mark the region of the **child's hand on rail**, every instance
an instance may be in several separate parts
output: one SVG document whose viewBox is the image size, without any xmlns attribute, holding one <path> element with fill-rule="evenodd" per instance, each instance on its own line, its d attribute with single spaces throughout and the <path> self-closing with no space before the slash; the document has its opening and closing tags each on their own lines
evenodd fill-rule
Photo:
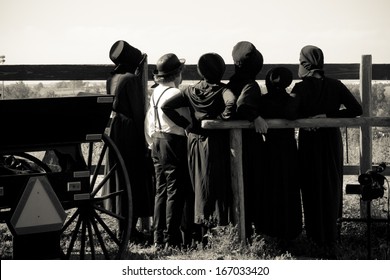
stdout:
<svg viewBox="0 0 390 280">
<path fill-rule="evenodd" d="M 258 116 L 253 122 L 255 127 L 255 131 L 258 133 L 266 134 L 268 129 L 268 125 L 266 121 L 260 116 Z"/>
</svg>

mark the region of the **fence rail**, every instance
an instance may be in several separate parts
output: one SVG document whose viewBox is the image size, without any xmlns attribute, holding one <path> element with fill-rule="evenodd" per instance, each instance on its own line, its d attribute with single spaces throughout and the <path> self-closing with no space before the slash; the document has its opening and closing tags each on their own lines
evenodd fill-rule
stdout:
<svg viewBox="0 0 390 280">
<path fill-rule="evenodd" d="M 308 119 L 298 119 L 293 121 L 282 119 L 266 119 L 269 128 L 298 128 L 321 127 L 359 127 L 364 125 L 368 125 L 376 127 L 386 127 L 390 126 L 390 117 L 358 117 L 356 118 L 330 118 Z M 215 120 L 203 120 L 202 123 L 202 127 L 206 129 L 250 129 L 254 127 L 253 123 L 248 121 L 236 120 L 229 121 Z"/>
<path fill-rule="evenodd" d="M 114 69 L 114 65 L 107 64 L 101 65 L 0 65 L 0 81 L 34 81 L 57 80 L 105 80 L 110 76 L 110 72 Z M 360 64 L 326 64 L 324 70 L 327 76 L 344 80 L 359 80 L 359 70 Z M 390 80 L 390 64 L 372 64 L 372 80 Z M 298 79 L 297 73 L 298 71 L 298 64 L 265 64 L 261 72 L 257 76 L 257 80 L 264 80 L 268 70 L 277 66 L 283 66 L 289 69 L 293 72 L 293 78 Z M 186 65 L 183 74 L 183 80 L 197 80 L 201 78 L 198 74 L 196 65 Z M 234 72 L 234 66 L 229 64 L 223 77 L 224 80 L 228 80 Z M 153 80 L 153 71 L 156 65 L 149 64 L 147 70 L 149 81 Z"/>
</svg>

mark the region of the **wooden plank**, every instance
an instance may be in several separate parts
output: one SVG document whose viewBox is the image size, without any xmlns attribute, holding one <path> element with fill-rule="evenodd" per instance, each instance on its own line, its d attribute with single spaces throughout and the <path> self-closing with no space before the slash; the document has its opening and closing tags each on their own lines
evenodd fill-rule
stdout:
<svg viewBox="0 0 390 280">
<path fill-rule="evenodd" d="M 360 175 L 361 173 L 360 166 L 354 165 L 344 165 L 343 168 L 343 175 Z M 390 166 L 388 166 L 381 174 L 385 176 L 390 176 Z M 379 165 L 373 165 L 372 168 L 375 168 Z M 356 180 L 357 182 L 357 178 L 356 176 Z"/>
<path fill-rule="evenodd" d="M 362 102 L 363 112 L 363 117 L 371 117 L 372 113 L 372 91 L 371 93 L 372 85 L 372 80 L 371 55 L 363 55 L 360 70 L 360 93 Z M 367 123 L 362 125 L 360 131 L 360 158 L 361 174 L 372 168 L 372 128 L 373 124 Z"/>
<path fill-rule="evenodd" d="M 283 119 L 266 119 L 268 124 L 269 128 L 288 128 L 311 127 L 356 127 L 364 125 L 374 126 L 379 127 L 386 127 L 390 126 L 390 117 L 359 117 L 357 118 L 330 118 L 300 119 L 291 121 Z M 234 129 L 238 128 L 243 129 L 253 128 L 253 123 L 243 120 L 233 120 L 229 121 L 215 120 L 202 120 L 202 127 L 206 129 Z"/>
<path fill-rule="evenodd" d="M 375 80 L 390 80 L 390 64 L 372 64 L 372 79 Z"/>
<path fill-rule="evenodd" d="M 245 223 L 244 194 L 243 172 L 242 159 L 242 129 L 232 129 L 230 132 L 230 148 L 231 154 L 230 158 L 231 166 L 231 180 L 233 195 L 233 222 L 238 228 L 239 237 L 241 241 L 245 241 L 246 235 Z"/>
<path fill-rule="evenodd" d="M 343 80 L 355 79 L 359 79 L 359 64 L 324 64 L 324 71 L 326 76 Z M 292 71 L 293 75 L 293 79 L 300 80 L 298 76 L 298 64 L 265 64 L 260 73 L 255 77 L 259 80 L 265 80 L 266 75 L 268 71 L 272 68 L 279 67 L 285 67 Z"/>
<path fill-rule="evenodd" d="M 114 68 L 114 64 L 78 65 L 9 65 L 5 64 L 0 66 L 0 80 L 7 81 L 30 81 L 61 80 L 105 80 L 109 77 L 110 73 Z M 324 69 L 327 76 L 343 80 L 359 80 L 359 64 L 325 64 Z M 372 66 L 373 80 L 390 80 L 390 64 L 374 64 Z M 286 67 L 292 71 L 295 79 L 299 79 L 297 75 L 298 68 L 298 64 L 265 64 L 262 70 L 257 76 L 257 80 L 264 80 L 267 72 L 272 68 L 279 66 Z M 197 72 L 197 65 L 190 64 L 185 66 L 183 73 L 183 80 L 199 80 L 200 76 Z M 228 64 L 222 80 L 228 80 L 234 73 L 234 65 Z M 153 72 L 155 65 L 149 65 L 147 71 L 148 82 L 153 80 Z"/>
<path fill-rule="evenodd" d="M 371 55 L 363 55 L 361 60 L 360 69 L 360 96 L 362 101 L 363 113 L 362 117 L 370 117 L 372 113 L 372 59 Z M 372 168 L 372 127 L 369 125 L 362 125 L 360 129 L 360 174 L 364 173 Z M 371 201 L 364 202 L 360 199 L 360 212 L 361 218 L 367 218 L 371 213 Z"/>
</svg>

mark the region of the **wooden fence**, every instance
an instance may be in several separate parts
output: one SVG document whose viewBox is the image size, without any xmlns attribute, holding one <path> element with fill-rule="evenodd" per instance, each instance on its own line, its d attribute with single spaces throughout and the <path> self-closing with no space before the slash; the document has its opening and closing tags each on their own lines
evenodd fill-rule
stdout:
<svg viewBox="0 0 390 280">
<path fill-rule="evenodd" d="M 332 119 L 302 119 L 291 121 L 277 119 L 267 120 L 269 128 L 302 127 L 360 127 L 360 166 L 344 166 L 345 174 L 362 174 L 372 167 L 372 127 L 390 127 L 390 117 L 372 117 L 372 80 L 390 80 L 390 64 L 372 64 L 372 55 L 362 55 L 361 63 L 351 64 L 326 64 L 324 69 L 327 76 L 343 80 L 360 80 L 360 91 L 363 109 L 363 114 L 360 118 Z M 0 81 L 32 81 L 75 80 L 106 80 L 114 67 L 113 65 L 0 65 Z M 203 121 L 202 126 L 207 129 L 230 129 L 232 178 L 234 194 L 235 221 L 238 225 L 241 239 L 245 237 L 243 189 L 242 166 L 242 129 L 252 129 L 254 124 L 246 121 L 235 121 L 223 122 L 215 120 Z M 294 73 L 294 79 L 298 79 L 298 64 L 266 64 L 256 78 L 263 81 L 268 70 L 277 66 L 285 66 Z M 195 65 L 186 65 L 183 75 L 183 80 L 196 80 L 200 79 Z M 146 65 L 144 72 L 144 80 L 145 94 L 147 90 L 147 81 L 153 80 L 152 72 L 156 65 Z M 223 79 L 227 81 L 234 71 L 234 65 L 227 65 L 227 69 L 224 75 Z M 388 169 L 385 174 L 390 174 Z"/>
</svg>

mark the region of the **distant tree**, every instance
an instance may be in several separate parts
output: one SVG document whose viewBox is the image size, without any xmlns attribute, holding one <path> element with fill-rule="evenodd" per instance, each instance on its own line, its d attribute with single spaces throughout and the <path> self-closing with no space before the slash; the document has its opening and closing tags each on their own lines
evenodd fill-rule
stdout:
<svg viewBox="0 0 390 280">
<path fill-rule="evenodd" d="M 99 85 L 95 84 L 93 84 L 91 88 L 92 88 L 92 92 L 97 93 L 99 94 L 101 91 L 101 87 Z"/>
<path fill-rule="evenodd" d="M 35 96 L 34 92 L 31 89 L 31 88 L 22 81 L 21 82 L 17 82 L 14 84 L 8 85 L 5 89 L 5 94 L 4 98 L 11 99 L 17 99 L 30 98 Z"/>
<path fill-rule="evenodd" d="M 381 83 L 374 83 L 372 87 L 372 101 L 373 115 L 376 116 L 383 116 L 384 112 L 388 109 L 385 98 L 385 93 L 384 95 L 385 89 L 385 84 Z"/>
<path fill-rule="evenodd" d="M 386 98 L 385 91 L 386 91 L 386 87 L 389 86 L 387 83 L 378 82 L 372 84 L 371 92 L 372 104 L 372 112 L 373 116 L 384 116 L 390 114 L 388 113 L 388 109 L 390 106 L 390 102 L 389 98 Z M 360 92 L 360 85 L 358 84 L 348 84 L 346 85 L 355 97 L 356 98 L 360 101 L 361 101 Z"/>
<path fill-rule="evenodd" d="M 84 82 L 81 80 L 74 80 L 70 81 L 62 81 L 58 82 L 55 84 L 56 88 L 61 88 L 78 89 L 83 88 L 86 84 L 86 82 Z"/>
<path fill-rule="evenodd" d="M 44 87 L 41 81 L 39 84 L 38 82 L 38 84 L 34 86 L 34 89 L 36 93 L 40 93 L 40 92 Z"/>
<path fill-rule="evenodd" d="M 79 89 L 84 87 L 85 86 L 85 82 L 84 82 L 81 80 L 74 80 L 73 82 L 74 88 Z"/>
<path fill-rule="evenodd" d="M 54 90 L 50 90 L 46 92 L 46 96 L 44 97 L 55 97 L 56 95 Z"/>
<path fill-rule="evenodd" d="M 69 87 L 69 84 L 65 81 L 62 81 L 58 82 L 55 84 L 56 88 L 65 88 Z"/>
<path fill-rule="evenodd" d="M 361 85 L 353 83 L 355 84 L 346 84 L 347 88 L 349 89 L 356 99 L 360 101 L 361 100 L 360 93 L 360 86 Z"/>
</svg>

